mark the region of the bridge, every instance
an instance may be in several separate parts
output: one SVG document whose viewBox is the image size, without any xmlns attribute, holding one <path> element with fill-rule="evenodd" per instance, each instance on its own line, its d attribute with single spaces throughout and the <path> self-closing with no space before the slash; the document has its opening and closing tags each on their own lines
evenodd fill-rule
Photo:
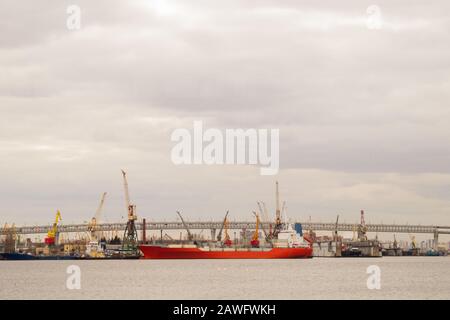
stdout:
<svg viewBox="0 0 450 320">
<path fill-rule="evenodd" d="M 386 233 L 433 234 L 435 237 L 440 234 L 450 234 L 450 226 L 426 225 L 406 225 L 384 224 L 366 224 L 368 232 Z M 145 230 L 184 230 L 185 228 L 181 222 L 146 222 Z M 215 235 L 215 230 L 221 230 L 223 221 L 211 222 L 199 222 L 185 222 L 190 230 L 202 230 L 207 229 L 211 230 L 211 235 Z M 14 228 L 14 233 L 27 235 L 36 234 L 45 234 L 52 228 L 51 224 L 41 226 L 19 226 Z M 302 224 L 303 230 L 326 231 L 334 231 L 336 227 L 336 223 L 308 222 L 296 222 Z M 89 232 L 89 224 L 71 224 L 58 226 L 59 233 L 74 233 Z M 96 231 L 124 231 L 127 223 L 105 223 L 96 225 Z M 229 229 L 234 230 L 251 230 L 256 228 L 255 222 L 233 222 L 229 221 Z M 354 231 L 358 224 L 340 223 L 337 226 L 338 231 Z M 5 235 L 12 230 L 10 229 L 0 229 L 0 235 Z M 143 230 L 143 222 L 137 222 L 136 226 L 138 230 Z M 264 228 L 269 229 L 270 223 L 262 223 Z"/>
</svg>

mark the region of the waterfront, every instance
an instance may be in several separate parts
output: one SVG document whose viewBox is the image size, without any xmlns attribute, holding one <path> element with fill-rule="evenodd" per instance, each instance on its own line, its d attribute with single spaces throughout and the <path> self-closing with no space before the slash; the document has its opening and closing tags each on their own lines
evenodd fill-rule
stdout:
<svg viewBox="0 0 450 320">
<path fill-rule="evenodd" d="M 302 260 L 134 260 L 94 261 L 0 261 L 0 299 L 450 299 L 450 257 L 384 257 L 382 258 L 317 258 Z M 81 270 L 81 290 L 66 289 L 67 269 L 68 265 L 78 265 Z M 369 265 L 378 265 L 381 271 L 381 290 L 370 290 L 366 287 L 369 275 L 366 271 Z"/>
</svg>

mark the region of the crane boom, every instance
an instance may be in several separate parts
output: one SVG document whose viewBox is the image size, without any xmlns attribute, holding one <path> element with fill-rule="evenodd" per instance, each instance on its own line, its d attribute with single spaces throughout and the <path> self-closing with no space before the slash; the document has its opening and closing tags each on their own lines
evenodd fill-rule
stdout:
<svg viewBox="0 0 450 320">
<path fill-rule="evenodd" d="M 50 245 L 54 245 L 57 241 L 58 229 L 58 224 L 61 219 L 61 214 L 59 210 L 58 209 L 55 217 L 55 221 L 52 226 L 52 228 L 48 231 L 47 236 L 45 239 L 45 243 Z"/>
<path fill-rule="evenodd" d="M 274 230 L 272 234 L 273 237 L 277 237 L 279 232 L 282 230 L 283 225 L 281 219 L 280 201 L 279 192 L 279 185 L 277 180 L 276 183 L 276 214 L 275 225 Z"/>
<path fill-rule="evenodd" d="M 129 191 L 128 188 L 128 184 L 126 176 L 126 172 L 123 170 L 121 170 L 123 175 L 124 185 L 125 198 L 126 206 L 126 210 L 127 214 L 129 212 L 129 208 L 131 204 L 130 201 Z"/>
<path fill-rule="evenodd" d="M 107 192 L 104 192 L 101 197 L 100 203 L 98 207 L 94 217 L 95 217 L 96 223 L 99 223 L 103 207 L 106 195 L 107 195 Z"/>
<path fill-rule="evenodd" d="M 281 213 L 280 206 L 279 189 L 279 185 L 277 180 L 276 183 L 276 219 L 277 223 L 281 223 Z"/>
<path fill-rule="evenodd" d="M 286 201 L 283 201 L 280 217 L 281 220 L 281 217 L 284 217 L 285 223 L 287 223 L 287 212 Z"/>
<path fill-rule="evenodd" d="M 337 241 L 338 235 L 338 227 L 339 215 L 337 215 L 336 223 L 335 224 L 334 237 L 335 239 L 333 240 Z"/>
<path fill-rule="evenodd" d="M 182 216 L 180 212 L 178 211 L 176 211 L 180 218 L 182 223 L 186 230 L 188 234 L 188 238 L 189 240 L 193 240 L 193 238 L 192 234 L 189 229 Z"/>
<path fill-rule="evenodd" d="M 262 224 L 260 224 L 261 228 L 262 229 L 266 239 L 267 240 L 269 236 L 268 232 L 266 231 Z M 254 217 L 258 217 L 259 216 L 257 212 L 253 211 L 253 214 L 256 216 Z"/>
<path fill-rule="evenodd" d="M 259 232 L 259 225 L 260 223 L 259 216 L 255 211 L 254 214 L 256 218 L 256 223 L 255 232 L 254 232 L 252 240 L 258 240 L 259 236 L 258 234 Z"/>
<path fill-rule="evenodd" d="M 107 194 L 108 193 L 104 192 L 101 197 L 101 199 L 99 205 L 93 218 L 92 218 L 90 223 L 88 227 L 91 233 L 91 239 L 96 239 L 97 237 L 95 233 L 96 233 L 96 227 L 98 223 L 99 225 L 102 209 L 104 204 L 105 198 Z"/>
<path fill-rule="evenodd" d="M 221 241 L 222 236 L 222 232 L 227 220 L 227 217 L 229 213 L 228 209 L 225 216 L 225 217 L 223 221 L 223 223 L 220 230 L 218 235 L 217 237 L 217 241 Z"/>
<path fill-rule="evenodd" d="M 269 216 L 267 208 L 264 202 L 257 202 L 258 207 L 260 212 L 260 216 L 262 216 L 262 222 L 267 223 L 269 222 Z"/>
</svg>

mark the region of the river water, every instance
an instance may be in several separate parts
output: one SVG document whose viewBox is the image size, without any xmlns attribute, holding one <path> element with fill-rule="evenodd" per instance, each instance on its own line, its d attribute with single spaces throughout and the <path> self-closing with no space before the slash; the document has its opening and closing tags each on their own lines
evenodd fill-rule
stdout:
<svg viewBox="0 0 450 320">
<path fill-rule="evenodd" d="M 121 260 L 99 261 L 0 261 L 0 299 L 172 299 L 417 299 L 450 299 L 450 257 L 384 257 L 382 258 L 318 258 L 303 260 Z M 71 275 L 66 272 L 69 265 L 78 265 L 80 272 L 80 289 L 68 289 L 66 282 Z M 367 268 L 372 265 L 379 266 L 381 289 L 369 289 L 367 283 L 371 274 L 367 274 Z"/>
</svg>

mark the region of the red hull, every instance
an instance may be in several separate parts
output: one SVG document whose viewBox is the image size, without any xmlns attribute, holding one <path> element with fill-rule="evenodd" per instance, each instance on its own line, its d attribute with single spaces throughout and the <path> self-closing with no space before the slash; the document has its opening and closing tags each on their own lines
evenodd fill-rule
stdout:
<svg viewBox="0 0 450 320">
<path fill-rule="evenodd" d="M 209 251 L 201 250 L 198 248 L 176 248 L 146 245 L 141 245 L 140 249 L 144 255 L 144 259 L 275 259 L 310 258 L 312 257 L 312 248 L 307 247 L 297 248 L 273 248 L 267 251 L 241 251 L 237 250 L 229 251 Z"/>
</svg>

